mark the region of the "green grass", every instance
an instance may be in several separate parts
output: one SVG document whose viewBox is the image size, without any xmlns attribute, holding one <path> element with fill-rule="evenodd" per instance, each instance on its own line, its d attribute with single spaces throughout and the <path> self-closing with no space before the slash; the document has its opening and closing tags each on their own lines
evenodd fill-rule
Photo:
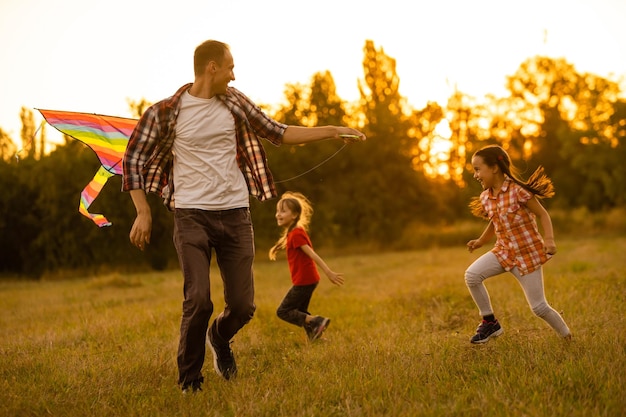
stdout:
<svg viewBox="0 0 626 417">
<path fill-rule="evenodd" d="M 0 282 L 0 416 L 402 416 L 622 416 L 626 411 L 626 237 L 559 241 L 559 253 L 544 268 L 547 299 L 562 314 L 575 335 L 571 343 L 564 342 L 544 322 L 532 314 L 514 277 L 505 274 L 486 282 L 505 334 L 483 346 L 472 346 L 468 341 L 480 319 L 463 281 L 463 271 L 479 254 L 456 248 L 333 257 L 326 259 L 333 269 L 346 273 L 345 287 L 333 287 L 324 276 L 311 304 L 312 312 L 332 317 L 331 324 L 320 343 L 308 344 L 303 331 L 279 320 L 274 312 L 290 285 L 286 261 L 267 262 L 260 256 L 256 263 L 257 315 L 235 338 L 233 346 L 240 370 L 236 381 L 222 381 L 213 371 L 210 353 L 205 365 L 205 390 L 195 395 L 182 395 L 177 385 L 176 355 L 182 288 L 179 271 L 130 275 L 111 275 L 85 279 L 49 282 Z M 217 312 L 223 307 L 219 274 L 214 270 L 213 288 Z"/>
</svg>

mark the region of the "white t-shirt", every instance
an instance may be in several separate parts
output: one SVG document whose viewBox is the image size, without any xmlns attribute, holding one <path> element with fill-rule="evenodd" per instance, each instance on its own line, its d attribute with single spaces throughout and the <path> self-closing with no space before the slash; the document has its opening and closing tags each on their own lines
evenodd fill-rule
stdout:
<svg viewBox="0 0 626 417">
<path fill-rule="evenodd" d="M 208 210 L 224 210 L 249 206 L 249 193 L 245 179 L 236 162 L 236 134 L 234 118 L 224 103 L 217 98 L 205 99 L 195 97 L 186 92 L 182 96 L 181 108 L 177 119 L 176 134 L 173 146 L 174 161 L 173 168 L 174 194 L 176 208 L 194 208 Z"/>
</svg>

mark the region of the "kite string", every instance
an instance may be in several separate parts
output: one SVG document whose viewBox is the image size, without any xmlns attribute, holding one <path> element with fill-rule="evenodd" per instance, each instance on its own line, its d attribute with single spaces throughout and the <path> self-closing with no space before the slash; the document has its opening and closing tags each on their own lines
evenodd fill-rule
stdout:
<svg viewBox="0 0 626 417">
<path fill-rule="evenodd" d="M 22 143 L 22 145 L 21 149 L 17 150 L 15 154 L 16 162 L 20 162 L 19 154 L 24 151 L 26 146 L 32 144 L 35 139 L 39 131 L 43 126 L 45 122 L 45 120 L 43 120 L 33 134 L 30 139 L 26 144 Z"/>
<path fill-rule="evenodd" d="M 276 181 L 275 182 L 276 184 L 283 183 L 299 178 L 311 172 L 327 162 L 333 158 L 348 145 L 345 142 L 341 148 L 340 148 L 327 158 L 313 167 L 304 172 L 299 174 L 295 176 L 284 180 Z"/>
</svg>

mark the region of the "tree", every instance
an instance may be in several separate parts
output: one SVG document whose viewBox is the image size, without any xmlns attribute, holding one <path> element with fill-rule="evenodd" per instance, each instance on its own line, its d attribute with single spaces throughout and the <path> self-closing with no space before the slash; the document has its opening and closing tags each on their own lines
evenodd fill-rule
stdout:
<svg viewBox="0 0 626 417">
<path fill-rule="evenodd" d="M 127 103 L 133 116 L 131 117 L 140 118 L 143 113 L 154 103 L 152 103 L 144 98 L 138 100 L 127 99 Z"/>
<path fill-rule="evenodd" d="M 20 117 L 22 125 L 21 133 L 20 135 L 22 143 L 22 149 L 25 153 L 25 157 L 29 158 L 37 158 L 37 150 L 35 138 L 35 124 L 33 115 L 32 111 L 25 107 L 22 107 L 20 113 Z"/>
<path fill-rule="evenodd" d="M 427 176 L 434 177 L 438 175 L 437 165 L 441 162 L 435 158 L 435 140 L 436 134 L 435 130 L 437 126 L 444 118 L 444 109 L 437 103 L 433 102 L 429 102 L 422 110 L 414 110 L 409 117 L 412 128 L 409 130 L 408 135 L 411 139 L 413 144 L 411 147 L 412 165 L 416 170 L 424 172 Z"/>
<path fill-rule="evenodd" d="M 5 131 L 0 128 L 0 160 L 7 161 L 15 155 L 17 148 L 9 135 Z"/>
<path fill-rule="evenodd" d="M 308 196 L 313 203 L 316 213 L 313 219 L 312 233 L 323 237 L 316 240 L 317 244 L 322 245 L 333 238 L 335 228 L 333 214 L 336 209 L 332 189 L 340 175 L 337 171 L 338 162 L 347 152 L 338 141 L 331 140 L 312 144 L 296 146 L 266 146 L 266 151 L 272 172 L 276 180 L 279 193 L 289 190 L 298 190 Z M 347 124 L 348 120 L 345 109 L 345 104 L 337 94 L 335 84 L 331 73 L 327 71 L 313 74 L 310 85 L 296 84 L 287 84 L 285 91 L 285 103 L 276 110 L 273 117 L 283 123 L 293 125 L 314 126 Z M 259 204 L 253 200 L 253 215 L 255 219 L 257 240 L 263 245 L 268 245 L 275 240 L 277 233 L 274 217 L 275 207 L 272 203 Z"/>
<path fill-rule="evenodd" d="M 615 127 L 611 122 L 620 88 L 616 83 L 591 74 L 578 74 L 573 65 L 562 59 L 553 59 L 545 57 L 534 57 L 524 62 L 513 76 L 508 77 L 507 85 L 511 93 L 511 103 L 525 127 L 522 132 L 526 141 L 523 149 L 531 155 L 533 163 L 528 166 L 531 171 L 538 165 L 542 165 L 554 180 L 561 205 L 584 205 L 590 208 L 600 208 L 615 203 L 605 199 L 611 194 L 609 190 L 611 181 L 601 180 L 597 177 L 610 177 L 607 153 L 602 151 L 602 146 L 616 148 L 619 144 Z M 576 163 L 578 169 L 574 170 L 572 164 L 580 157 L 587 159 L 592 157 L 600 166 L 600 171 L 590 167 L 596 164 Z"/>
<path fill-rule="evenodd" d="M 32 170 L 36 162 L 33 158 L 29 158 L 16 162 L 0 160 L 0 206 L 0 273 L 7 274 L 34 273 L 39 267 L 38 263 L 39 257 L 31 248 L 41 226 L 38 222 L 39 214 L 38 208 L 35 203 L 37 196 L 37 191 L 33 185 L 33 177 Z"/>
<path fill-rule="evenodd" d="M 409 117 L 406 99 L 399 94 L 400 79 L 397 73 L 395 60 L 385 54 L 383 48 L 377 49 L 372 41 L 367 40 L 364 49 L 364 80 L 359 80 L 360 102 L 362 117 L 359 121 L 368 137 L 367 142 L 350 148 L 350 158 L 344 158 L 340 160 L 344 181 L 336 185 L 336 202 L 343 210 L 338 212 L 336 221 L 349 237 L 360 239 L 374 239 L 380 242 L 390 242 L 402 234 L 405 227 L 413 221 L 418 213 L 421 220 L 432 219 L 433 208 L 436 204 L 430 185 L 422 173 L 413 169 L 413 144 L 410 132 L 413 127 Z"/>
</svg>

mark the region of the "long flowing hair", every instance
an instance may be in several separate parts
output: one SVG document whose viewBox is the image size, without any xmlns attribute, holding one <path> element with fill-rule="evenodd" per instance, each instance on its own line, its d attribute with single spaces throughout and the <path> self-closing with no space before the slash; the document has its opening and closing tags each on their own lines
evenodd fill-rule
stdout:
<svg viewBox="0 0 626 417">
<path fill-rule="evenodd" d="M 293 222 L 284 229 L 279 239 L 269 251 L 269 258 L 272 260 L 276 260 L 276 256 L 279 251 L 286 248 L 287 240 L 287 236 L 295 227 L 300 227 L 308 232 L 313 210 L 311 202 L 302 194 L 298 192 L 290 192 L 288 191 L 283 194 L 277 204 L 277 206 L 281 209 L 286 206 L 296 217 Z"/>
<path fill-rule="evenodd" d="M 542 166 L 538 167 L 529 178 L 526 182 L 519 177 L 519 171 L 512 163 L 508 154 L 501 146 L 495 145 L 490 145 L 482 148 L 474 153 L 473 157 L 481 157 L 486 165 L 492 167 L 497 165 L 503 173 L 511 179 L 511 180 L 536 196 L 540 198 L 551 198 L 555 193 L 553 184 L 550 178 L 546 175 Z M 479 197 L 474 197 L 469 204 L 471 211 L 475 216 L 484 218 L 487 217 Z"/>
</svg>

